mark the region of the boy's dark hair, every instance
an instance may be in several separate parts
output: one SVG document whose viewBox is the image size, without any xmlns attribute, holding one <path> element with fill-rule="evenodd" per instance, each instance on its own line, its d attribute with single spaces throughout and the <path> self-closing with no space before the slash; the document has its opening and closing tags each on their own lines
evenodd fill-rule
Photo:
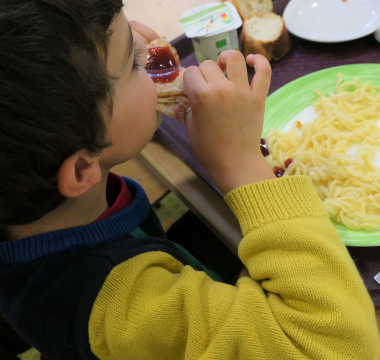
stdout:
<svg viewBox="0 0 380 360">
<path fill-rule="evenodd" d="M 102 114 L 112 112 L 112 88 L 110 78 L 106 72 L 107 47 L 110 35 L 109 27 L 115 15 L 122 11 L 122 0 L 0 0 L 0 227 L 5 228 L 11 225 L 23 225 L 37 220 L 64 202 L 65 198 L 58 191 L 55 177 L 60 166 L 66 158 L 83 149 L 88 150 L 90 154 L 97 155 L 106 145 L 106 130 Z"/>
</svg>

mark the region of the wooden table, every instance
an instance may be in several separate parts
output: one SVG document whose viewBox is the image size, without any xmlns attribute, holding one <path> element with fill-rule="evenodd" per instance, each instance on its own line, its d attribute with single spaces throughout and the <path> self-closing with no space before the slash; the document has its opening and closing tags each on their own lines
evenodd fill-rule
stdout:
<svg viewBox="0 0 380 360">
<path fill-rule="evenodd" d="M 161 181 L 183 201 L 215 234 L 225 244 L 236 254 L 238 245 L 242 239 L 239 224 L 231 211 L 220 196 L 200 177 L 158 139 L 154 138 L 150 144 L 145 148 L 139 156 L 139 160 L 145 163 L 157 177 Z M 218 1 L 202 0 L 123 0 L 125 5 L 125 12 L 128 20 L 136 20 L 152 27 L 160 36 L 164 36 L 170 41 L 180 36 L 183 32 L 179 24 L 179 19 L 185 11 L 203 4 Z M 380 309 L 377 309 L 377 321 L 380 329 Z"/>
</svg>

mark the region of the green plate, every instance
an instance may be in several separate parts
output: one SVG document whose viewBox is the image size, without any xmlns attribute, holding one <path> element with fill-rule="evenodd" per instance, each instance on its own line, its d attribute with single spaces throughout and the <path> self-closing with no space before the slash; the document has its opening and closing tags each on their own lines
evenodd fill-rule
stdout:
<svg viewBox="0 0 380 360">
<path fill-rule="evenodd" d="M 351 80 L 356 77 L 362 78 L 362 83 L 371 80 L 374 85 L 380 85 L 380 64 L 357 64 L 330 68 L 313 73 L 295 80 L 282 87 L 268 97 L 266 108 L 263 133 L 265 137 L 268 128 L 272 128 L 281 130 L 291 119 L 303 110 L 310 106 L 318 98 L 312 90 L 317 89 L 327 94 L 335 91 L 335 77 L 338 72 L 341 72 L 346 80 Z M 380 231 L 352 230 L 341 224 L 332 221 L 344 242 L 348 246 L 380 246 Z"/>
</svg>

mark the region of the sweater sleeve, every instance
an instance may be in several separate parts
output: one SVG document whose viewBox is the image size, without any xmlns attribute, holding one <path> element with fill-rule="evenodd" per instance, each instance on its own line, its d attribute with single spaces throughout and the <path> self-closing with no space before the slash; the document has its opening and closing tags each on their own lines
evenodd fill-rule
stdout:
<svg viewBox="0 0 380 360">
<path fill-rule="evenodd" d="M 275 359 L 378 360 L 380 355 L 379 335 L 377 329 L 374 307 L 357 270 L 338 234 L 330 222 L 328 214 L 313 188 L 310 180 L 302 175 L 266 181 L 242 187 L 228 194 L 226 200 L 240 222 L 244 237 L 239 248 L 239 254 L 251 276 L 241 278 L 235 286 L 214 282 L 204 273 L 183 265 L 167 253 L 152 252 L 139 255 L 115 267 L 107 278 L 93 306 L 89 323 L 90 348 L 98 358 L 104 360 L 195 359 L 199 360 L 248 359 L 271 360 Z"/>
</svg>

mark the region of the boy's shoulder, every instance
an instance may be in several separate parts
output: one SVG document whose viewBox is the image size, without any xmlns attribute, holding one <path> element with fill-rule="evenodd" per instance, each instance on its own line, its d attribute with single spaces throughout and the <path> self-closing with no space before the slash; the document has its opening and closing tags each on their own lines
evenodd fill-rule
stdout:
<svg viewBox="0 0 380 360">
<path fill-rule="evenodd" d="M 105 282 L 116 267 L 138 256 L 144 257 L 147 262 L 157 252 L 167 253 L 185 266 L 188 262 L 173 243 L 165 239 L 151 236 L 137 237 L 129 234 L 120 239 L 107 243 L 85 246 L 74 246 L 62 252 L 53 253 L 28 262 L 15 265 L 0 265 L 0 280 L 2 284 L 2 292 L 0 296 L 0 308 L 2 312 L 7 314 L 8 321 L 19 329 L 20 333 L 24 336 L 49 358 L 57 358 L 64 353 L 71 359 L 94 358 L 89 344 L 89 320 L 96 300 Z M 142 228 L 136 228 L 133 234 L 138 235 L 144 235 Z M 49 344 L 55 344 L 55 354 L 45 352 L 53 349 Z M 46 328 L 55 330 L 45 331 Z"/>
<path fill-rule="evenodd" d="M 141 255 L 148 261 L 158 251 L 169 255 L 184 265 L 188 263 L 175 245 L 167 239 L 160 223 L 150 204 L 144 190 L 132 180 L 123 178 L 132 194 L 133 199 L 131 204 L 119 212 L 105 219 L 82 227 L 66 229 L 0 244 L 0 280 L 2 284 L 2 290 L 0 294 L 0 311 L 7 315 L 7 320 L 31 343 L 50 358 L 59 358 L 64 352 L 71 359 L 93 358 L 88 341 L 88 323 L 91 312 L 98 295 L 106 280 L 117 266 Z M 43 351 L 51 349 L 50 344 L 55 344 L 56 353 L 50 354 Z M 46 328 L 55 330 L 45 333 Z M 89 357 L 82 356 L 84 351 Z"/>
</svg>

